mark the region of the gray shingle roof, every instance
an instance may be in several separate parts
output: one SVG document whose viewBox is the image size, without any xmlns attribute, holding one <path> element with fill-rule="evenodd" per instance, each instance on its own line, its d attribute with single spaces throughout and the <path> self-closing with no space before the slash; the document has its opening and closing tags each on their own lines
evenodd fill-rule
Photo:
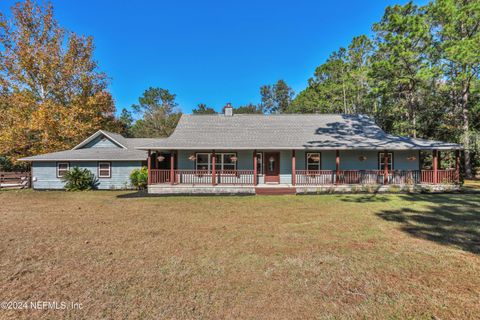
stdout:
<svg viewBox="0 0 480 320">
<path fill-rule="evenodd" d="M 112 148 L 87 148 L 83 149 L 69 150 L 45 154 L 18 159 L 22 161 L 88 161 L 120 161 L 139 160 L 143 161 L 147 159 L 147 155 L 146 151 L 130 149 Z"/>
<path fill-rule="evenodd" d="M 126 142 L 128 148 L 134 148 L 142 146 L 146 144 L 156 143 L 160 143 L 162 141 L 166 139 L 164 138 L 124 138 Z"/>
<path fill-rule="evenodd" d="M 205 149 L 277 149 L 312 149 L 319 150 L 338 149 L 342 150 L 351 149 L 399 150 L 404 149 L 461 149 L 461 146 L 457 144 L 403 137 L 387 134 L 367 116 L 361 115 L 323 114 L 303 114 L 263 115 L 240 115 L 226 116 L 221 115 L 183 115 L 180 120 L 174 133 L 168 138 L 162 140 L 146 143 L 136 149 L 168 149 L 200 150 Z"/>
<path fill-rule="evenodd" d="M 109 132 L 104 130 L 100 130 L 82 142 L 71 150 L 62 151 L 23 158 L 18 160 L 25 161 L 139 161 L 143 161 L 147 159 L 147 151 L 135 149 L 137 147 L 155 142 L 157 143 L 164 139 L 160 138 L 126 138 L 119 134 Z M 81 148 L 100 134 L 103 134 L 114 140 L 117 144 L 121 145 L 117 148 L 114 147 L 110 148 Z M 126 148 L 119 147 L 121 146 Z"/>
<path fill-rule="evenodd" d="M 126 138 L 118 134 L 100 130 L 71 150 L 57 152 L 19 159 L 25 161 L 117 161 L 144 160 L 148 157 L 145 150 L 150 149 L 167 150 L 171 149 L 180 150 L 216 150 L 269 149 L 280 150 L 284 149 L 343 150 L 351 149 L 368 150 L 398 150 L 411 149 L 426 150 L 437 149 L 441 150 L 462 149 L 461 145 L 449 143 L 403 137 L 387 134 L 376 125 L 373 120 L 366 116 L 358 115 L 323 114 L 313 115 L 299 114 L 289 115 L 236 115 L 232 116 L 216 115 L 183 115 L 180 120 L 174 133 L 168 138 Z M 81 148 L 102 133 L 114 140 L 125 148 Z"/>
</svg>

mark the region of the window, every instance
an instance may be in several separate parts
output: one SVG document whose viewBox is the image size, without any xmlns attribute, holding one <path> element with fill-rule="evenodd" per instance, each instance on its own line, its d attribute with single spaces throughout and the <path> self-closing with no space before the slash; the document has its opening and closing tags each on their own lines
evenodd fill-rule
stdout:
<svg viewBox="0 0 480 320">
<path fill-rule="evenodd" d="M 237 157 L 235 153 L 215 153 L 215 168 L 217 171 L 222 170 L 236 170 Z M 212 154 L 208 153 L 196 153 L 196 170 L 206 170 L 211 171 L 212 167 Z"/>
<path fill-rule="evenodd" d="M 210 170 L 210 154 L 206 153 L 197 153 L 196 158 L 196 170 Z"/>
<path fill-rule="evenodd" d="M 320 170 L 321 168 L 321 154 L 319 153 L 307 153 L 306 156 L 306 162 L 307 170 Z"/>
<path fill-rule="evenodd" d="M 237 158 L 235 153 L 224 153 L 226 154 L 221 154 L 222 162 L 221 161 L 222 167 L 221 165 L 221 170 L 235 170 L 236 168 L 236 164 Z M 218 166 L 215 167 L 218 168 Z"/>
<path fill-rule="evenodd" d="M 101 178 L 110 178 L 111 176 L 111 163 L 109 162 L 99 162 L 98 165 L 98 177 Z"/>
<path fill-rule="evenodd" d="M 64 176 L 66 172 L 70 171 L 69 170 L 69 163 L 67 162 L 58 162 L 57 165 L 57 177 L 60 178 Z"/>
<path fill-rule="evenodd" d="M 268 160 L 267 173 L 274 173 L 276 164 L 275 161 L 276 160 L 274 156 L 272 155 L 270 156 L 269 156 Z"/>
<path fill-rule="evenodd" d="M 263 153 L 261 152 L 259 152 L 256 154 L 257 158 L 257 174 L 262 175 L 263 175 L 263 170 L 264 166 L 263 159 Z"/>
<path fill-rule="evenodd" d="M 382 152 L 380 152 L 378 158 L 378 164 L 379 170 L 384 170 L 385 166 L 384 165 L 384 153 Z M 393 153 L 388 152 L 388 171 L 393 170 Z"/>
</svg>

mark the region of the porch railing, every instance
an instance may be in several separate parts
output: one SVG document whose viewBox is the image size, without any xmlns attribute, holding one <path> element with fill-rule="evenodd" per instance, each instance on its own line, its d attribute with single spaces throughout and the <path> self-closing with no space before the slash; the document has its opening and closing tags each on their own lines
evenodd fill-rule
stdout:
<svg viewBox="0 0 480 320">
<path fill-rule="evenodd" d="M 216 184 L 242 185 L 253 185 L 254 181 L 254 170 L 221 170 L 216 172 Z"/>
<path fill-rule="evenodd" d="M 340 170 L 338 173 L 334 170 L 297 170 L 296 179 L 297 185 L 318 185 L 341 184 L 385 184 L 385 172 L 382 170 Z M 434 170 L 395 170 L 388 172 L 387 184 L 434 184 Z M 458 176 L 453 168 L 448 170 L 438 170 L 436 183 L 441 184 L 453 184 L 458 182 Z"/>
<path fill-rule="evenodd" d="M 173 172 L 173 184 L 206 185 L 212 184 L 212 171 L 208 170 L 183 170 L 175 169 Z M 253 185 L 254 180 L 253 177 L 253 170 L 219 170 L 215 172 L 215 184 L 232 185 Z M 172 183 L 171 170 L 166 170 L 152 169 L 150 175 L 150 184 L 159 184 Z"/>
<path fill-rule="evenodd" d="M 301 185 L 326 185 L 335 183 L 334 171 L 328 170 L 296 170 L 296 184 Z"/>
<path fill-rule="evenodd" d="M 171 174 L 170 170 L 151 169 L 149 175 L 150 173 L 150 184 L 159 184 L 168 183 L 170 182 Z"/>
<path fill-rule="evenodd" d="M 212 178 L 210 170 L 174 170 L 174 184 L 182 184 L 203 185 L 212 184 Z"/>
<path fill-rule="evenodd" d="M 338 176 L 336 170 L 296 170 L 296 185 L 321 185 L 344 184 L 384 184 L 385 180 L 385 172 L 382 170 L 342 170 L 338 171 Z M 449 169 L 447 170 L 438 170 L 435 182 L 433 170 L 396 170 L 388 172 L 388 177 L 386 180 L 388 184 L 453 184 L 458 182 L 459 178 L 455 169 Z M 177 169 L 173 170 L 173 177 L 171 176 L 172 172 L 168 170 L 151 169 L 150 172 L 150 184 L 161 184 L 172 183 L 172 177 L 174 184 L 212 185 L 212 171 L 208 170 L 181 170 Z M 215 184 L 222 185 L 254 185 L 254 170 L 218 170 L 215 174 Z"/>
<path fill-rule="evenodd" d="M 437 170 L 437 179 L 436 183 L 441 184 L 449 184 L 458 183 L 459 179 L 459 178 L 455 169 L 450 169 L 446 170 Z M 434 171 L 432 170 L 422 170 L 421 173 L 421 183 L 431 184 L 435 183 L 434 178 Z"/>
</svg>

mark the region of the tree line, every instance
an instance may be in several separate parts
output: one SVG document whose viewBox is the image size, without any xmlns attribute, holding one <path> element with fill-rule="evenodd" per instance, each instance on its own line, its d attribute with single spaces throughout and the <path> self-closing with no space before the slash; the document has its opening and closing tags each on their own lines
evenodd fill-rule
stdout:
<svg viewBox="0 0 480 320">
<path fill-rule="evenodd" d="M 175 100 L 176 96 L 167 89 L 150 87 L 139 97 L 138 104 L 134 104 L 130 108 L 133 112 L 125 108 L 121 111 L 119 119 L 121 126 L 121 133 L 128 137 L 167 137 L 173 132 L 181 115 L 181 112 Z M 234 107 L 234 114 L 254 114 L 277 113 L 286 112 L 288 107 L 292 102 L 294 96 L 294 92 L 282 79 L 271 85 L 264 85 L 260 87 L 261 103 L 255 104 L 251 103 Z M 193 114 L 218 114 L 216 108 L 200 103 L 192 111 Z M 138 120 L 134 120 L 137 116 Z"/>
<path fill-rule="evenodd" d="M 419 6 L 412 2 L 406 4 L 387 7 L 381 20 L 373 25 L 371 37 L 363 35 L 353 38 L 349 46 L 333 52 L 325 63 L 316 68 L 314 75 L 308 82 L 308 87 L 297 95 L 286 112 L 324 112 L 363 113 L 373 116 L 381 127 L 388 132 L 408 136 L 462 143 L 465 147 L 464 167 L 467 178 L 472 176 L 472 165 L 479 166 L 480 96 L 480 84 L 479 80 L 480 64 L 480 0 L 435 0 L 424 6 Z"/>
<path fill-rule="evenodd" d="M 11 162 L 21 157 L 71 148 L 83 138 L 102 127 L 109 130 L 116 130 L 115 107 L 111 94 L 107 91 L 108 79 L 106 74 L 98 70 L 98 66 L 93 57 L 93 38 L 75 34 L 61 27 L 55 19 L 52 5 L 42 7 L 29 0 L 17 3 L 12 9 L 10 20 L 5 14 L 0 12 L 0 157 L 0 164 L 6 168 L 14 167 Z"/>
<path fill-rule="evenodd" d="M 234 113 L 362 113 L 372 116 L 383 129 L 390 133 L 414 137 L 462 143 L 465 147 L 464 166 L 467 178 L 472 176 L 472 167 L 480 166 L 480 80 L 480 0 L 435 0 L 422 7 L 412 2 L 387 7 L 382 18 L 372 26 L 372 34 L 355 36 L 349 45 L 332 53 L 327 60 L 316 68 L 305 89 L 296 95 L 284 80 L 260 87 L 260 102 L 235 107 Z M 115 131 L 131 137 L 166 137 L 172 133 L 181 115 L 175 94 L 164 88 L 148 88 L 131 108 L 122 110 L 120 116 L 116 117 L 113 99 L 107 89 L 108 79 L 93 59 L 93 39 L 75 34 L 60 27 L 54 18 L 52 5 L 41 7 L 30 0 L 15 4 L 10 22 L 0 12 L 0 154 L 13 159 L 23 156 L 66 149 L 99 128 Z M 200 103 L 192 112 L 196 114 L 214 114 L 220 109 Z"/>
</svg>

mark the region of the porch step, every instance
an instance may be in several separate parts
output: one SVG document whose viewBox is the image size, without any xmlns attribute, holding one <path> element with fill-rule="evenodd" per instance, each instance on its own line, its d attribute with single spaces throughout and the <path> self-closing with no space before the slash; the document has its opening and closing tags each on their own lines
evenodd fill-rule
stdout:
<svg viewBox="0 0 480 320">
<path fill-rule="evenodd" d="M 255 189 L 256 195 L 281 195 L 296 194 L 296 188 L 294 187 L 258 187 L 256 188 Z"/>
</svg>

